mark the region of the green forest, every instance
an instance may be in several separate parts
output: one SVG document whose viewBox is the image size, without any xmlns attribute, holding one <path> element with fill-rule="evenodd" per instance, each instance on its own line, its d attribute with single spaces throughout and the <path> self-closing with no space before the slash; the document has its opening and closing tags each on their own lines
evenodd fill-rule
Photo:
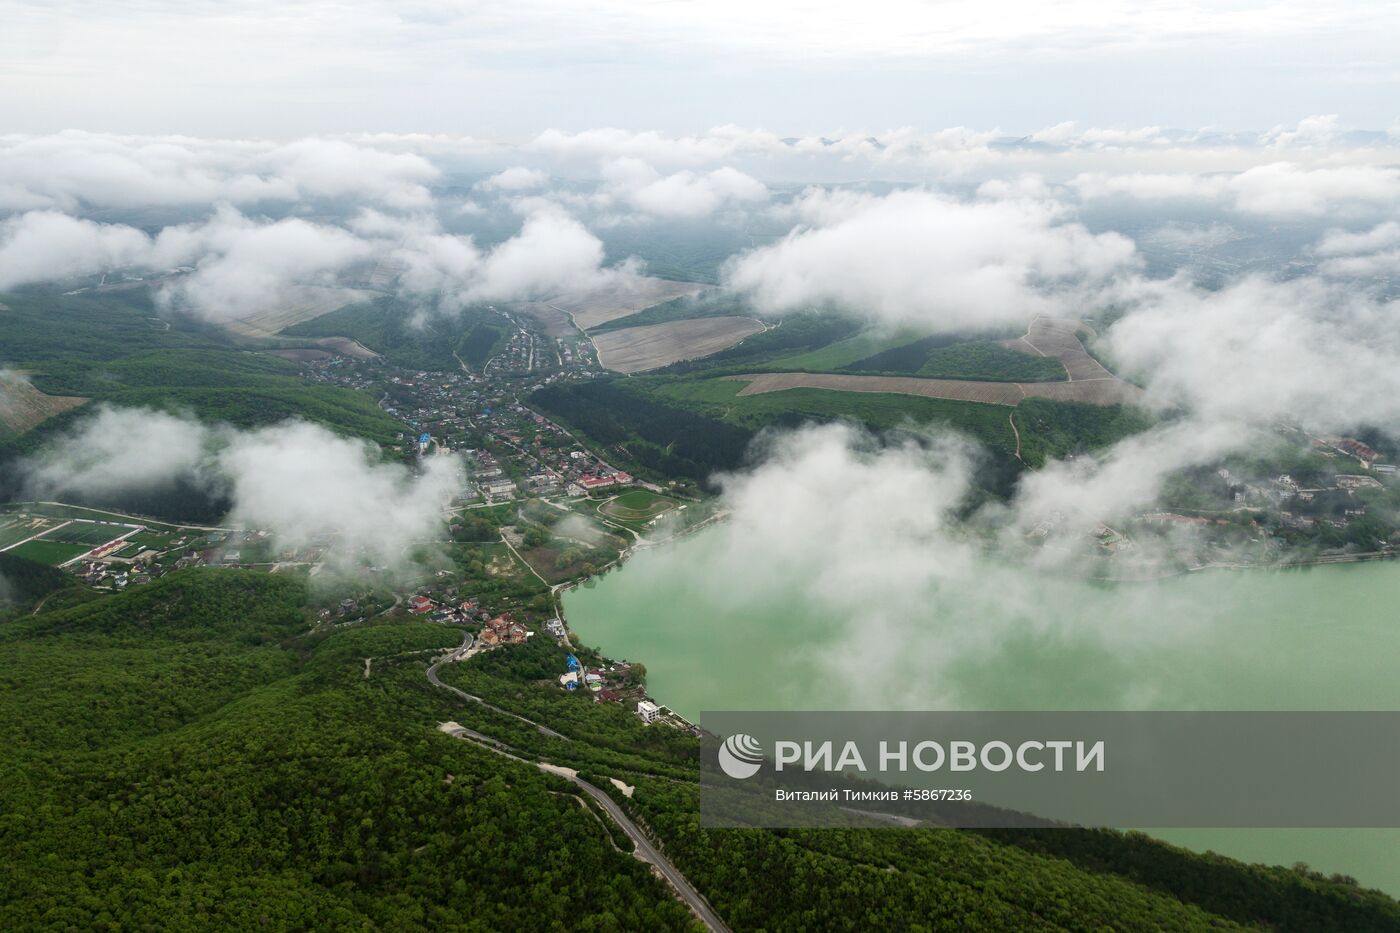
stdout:
<svg viewBox="0 0 1400 933">
<path fill-rule="evenodd" d="M 0 767 L 0 928 L 18 930 L 334 929 L 339 930 L 693 930 L 695 923 L 603 814 L 570 784 L 525 762 L 541 759 L 572 767 L 602 787 L 615 777 L 636 788 L 634 797 L 615 796 L 735 929 L 1400 930 L 1400 904 L 1342 880 L 1187 853 L 1134 834 L 1070 831 L 704 830 L 697 825 L 696 740 L 671 728 L 643 726 L 628 709 L 557 689 L 567 651 L 543 636 L 446 669 L 445 678 L 503 708 L 551 724 L 563 739 L 430 686 L 423 673 L 430 658 L 461 642 L 460 629 L 393 616 L 347 629 L 313 625 L 302 580 L 245 571 L 192 570 L 132 591 L 30 615 L 27 606 L 0 621 L 0 732 L 9 751 Z M 450 718 L 493 738 L 523 762 L 441 733 L 435 726 Z"/>
<path fill-rule="evenodd" d="M 505 318 L 483 308 L 470 308 L 451 315 L 424 313 L 418 304 L 403 299 L 386 297 L 374 301 L 347 307 L 285 329 L 283 333 L 289 337 L 319 337 L 346 336 L 381 354 L 393 365 L 415 370 L 456 371 L 460 366 L 458 359 L 478 369 L 503 345 L 510 333 Z"/>
<path fill-rule="evenodd" d="M 942 426 L 976 440 L 984 447 L 987 469 L 978 476 L 983 488 L 1004 493 L 1022 468 L 1039 466 L 1050 459 L 1101 447 L 1144 429 L 1151 423 L 1147 415 L 1127 407 L 1028 399 L 1016 408 L 895 394 L 846 392 L 803 388 L 739 397 L 742 381 L 697 376 L 643 376 L 550 386 L 533 393 L 530 402 L 626 458 L 633 466 L 662 478 L 683 478 L 704 482 L 712 472 L 735 469 L 743 463 L 751 440 L 765 427 L 790 428 L 807 423 L 851 421 L 877 433 L 894 432 L 901 436 Z M 1014 416 L 1020 439 L 1020 460 L 1015 457 L 1017 438 L 1010 419 Z"/>
<path fill-rule="evenodd" d="M 402 427 L 378 408 L 372 395 L 305 380 L 294 363 L 258 351 L 277 344 L 240 340 L 219 329 L 189 318 L 160 318 L 146 289 L 70 294 L 36 288 L 4 294 L 0 322 L 0 367 L 24 371 L 37 388 L 50 395 L 77 396 L 116 405 L 158 408 L 243 427 L 258 427 L 297 417 L 322 424 L 336 431 L 388 444 Z M 190 520 L 212 520 L 224 512 L 202 489 L 166 489 L 94 503 L 147 514 Z M 25 434 L 0 434 L 0 501 L 20 494 L 20 474 L 11 464 L 88 415 L 89 405 L 53 416 Z"/>
</svg>

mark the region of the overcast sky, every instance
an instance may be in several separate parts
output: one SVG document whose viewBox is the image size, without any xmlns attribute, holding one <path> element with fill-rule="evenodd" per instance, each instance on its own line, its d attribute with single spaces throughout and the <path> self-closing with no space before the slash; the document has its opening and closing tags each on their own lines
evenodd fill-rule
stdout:
<svg viewBox="0 0 1400 933">
<path fill-rule="evenodd" d="M 68 128 L 131 132 L 288 137 L 314 133 L 373 131 L 525 136 L 549 126 L 572 130 L 603 126 L 681 131 L 732 123 L 788 134 L 968 125 L 1022 134 L 1067 120 L 1102 126 L 1262 129 L 1317 113 L 1334 113 L 1345 126 L 1388 129 L 1400 114 L 1400 4 L 1387 0 L 1341 0 L 1326 4 L 1296 0 L 1134 0 L 860 0 L 425 0 L 310 0 L 144 0 L 111 4 L 70 0 L 0 0 L 0 122 L 9 132 L 48 132 Z"/>
</svg>

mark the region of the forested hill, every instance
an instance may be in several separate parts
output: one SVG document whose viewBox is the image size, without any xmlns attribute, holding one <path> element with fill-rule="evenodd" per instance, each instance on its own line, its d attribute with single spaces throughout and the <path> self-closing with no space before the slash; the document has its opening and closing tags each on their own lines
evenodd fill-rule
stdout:
<svg viewBox="0 0 1400 933">
<path fill-rule="evenodd" d="M 628 840 L 575 786 L 528 763 L 543 758 L 576 768 L 601 787 L 613 776 L 636 788 L 634 797 L 615 796 L 734 929 L 1398 930 L 1400 906 L 1379 894 L 1292 870 L 1249 867 L 1114 833 L 979 834 L 954 831 L 702 831 L 696 823 L 695 741 L 678 733 L 642 725 L 622 708 L 558 690 L 552 678 L 564 651 L 544 636 L 447 668 L 445 678 L 503 707 L 549 724 L 570 737 L 562 740 L 431 686 L 423 675 L 429 659 L 461 642 L 460 629 L 388 616 L 382 625 L 314 631 L 301 581 L 253 572 L 201 570 L 178 573 L 136 590 L 0 623 L 0 874 L 0 930 L 692 930 L 696 921 L 631 852 Z M 500 740 L 524 761 L 516 761 L 436 730 L 448 718 Z"/>
</svg>

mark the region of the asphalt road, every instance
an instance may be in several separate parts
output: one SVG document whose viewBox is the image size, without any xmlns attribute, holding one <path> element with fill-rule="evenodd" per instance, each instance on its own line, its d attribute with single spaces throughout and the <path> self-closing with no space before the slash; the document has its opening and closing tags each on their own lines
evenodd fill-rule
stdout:
<svg viewBox="0 0 1400 933">
<path fill-rule="evenodd" d="M 533 764 L 541 770 L 572 782 L 596 801 L 631 840 L 638 856 L 656 868 L 680 898 L 710 930 L 726 933 L 731 931 L 683 874 L 657 849 L 646 835 L 605 791 L 577 776 L 572 770 L 540 761 L 530 762 L 507 750 L 507 746 L 484 734 L 458 725 L 449 733 L 456 737 L 473 743 L 494 753 L 521 763 Z M 433 685 L 449 691 L 466 700 L 532 725 L 543 734 L 568 741 L 567 737 L 522 716 L 497 707 L 440 680 L 437 669 L 473 645 L 473 636 L 467 631 L 460 648 L 437 659 L 427 670 L 427 678 Z"/>
<path fill-rule="evenodd" d="M 438 670 L 442 665 L 462 652 L 470 648 L 474 639 L 470 632 L 464 632 L 464 639 L 461 648 L 436 660 L 427 670 L 427 678 L 433 685 L 449 691 L 468 701 L 473 702 L 493 711 L 516 719 L 533 726 L 544 735 L 566 741 L 571 741 L 568 737 L 525 717 L 493 705 L 474 695 L 469 694 L 453 686 L 441 682 L 438 676 Z"/>
<path fill-rule="evenodd" d="M 569 780 L 595 800 L 632 841 L 637 856 L 655 867 L 671 886 L 677 895 L 709 929 L 718 933 L 730 933 L 730 929 L 682 873 L 652 843 L 646 835 L 605 791 L 578 776 L 568 769 L 542 762 L 530 762 L 506 750 L 495 740 L 479 732 L 459 726 L 448 733 L 517 762 L 533 764 L 542 771 Z"/>
</svg>

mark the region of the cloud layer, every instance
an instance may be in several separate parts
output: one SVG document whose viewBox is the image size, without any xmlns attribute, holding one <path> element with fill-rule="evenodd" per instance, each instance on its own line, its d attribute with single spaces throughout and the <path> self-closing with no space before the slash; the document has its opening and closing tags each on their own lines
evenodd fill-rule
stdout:
<svg viewBox="0 0 1400 933">
<path fill-rule="evenodd" d="M 1013 200 L 965 202 L 918 189 L 878 197 L 812 191 L 793 206 L 802 224 L 779 243 L 749 252 L 731 262 L 726 274 L 729 286 L 749 295 L 762 310 L 781 312 L 817 306 L 864 313 L 892 323 L 919 323 L 944 331 L 1024 322 L 1038 313 L 1060 313 L 1085 290 L 1097 288 L 1136 263 L 1133 243 L 1118 234 L 1093 234 L 1045 203 Z"/>
<path fill-rule="evenodd" d="M 374 444 L 338 436 L 319 426 L 295 421 L 249 431 L 206 425 L 189 418 L 150 409 L 105 407 L 22 464 L 31 496 L 97 495 L 160 489 L 174 483 L 188 483 L 228 497 L 232 505 L 227 521 L 238 526 L 268 532 L 279 547 L 301 548 L 310 545 L 329 545 L 323 561 L 337 572 L 372 565 L 405 574 L 414 564 L 413 549 L 441 539 L 444 506 L 462 482 L 460 462 L 454 457 L 431 458 L 417 474 L 398 464 L 384 461 Z"/>
</svg>

